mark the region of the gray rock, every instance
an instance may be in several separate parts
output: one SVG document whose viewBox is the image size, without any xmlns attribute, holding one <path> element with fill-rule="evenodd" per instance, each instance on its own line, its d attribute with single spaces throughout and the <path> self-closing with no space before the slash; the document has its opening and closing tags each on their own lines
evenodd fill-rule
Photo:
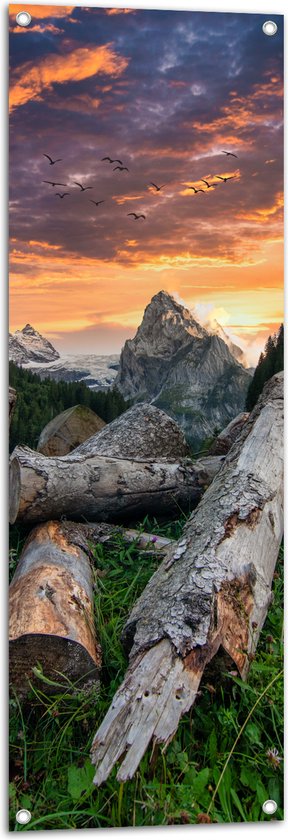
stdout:
<svg viewBox="0 0 288 840">
<path fill-rule="evenodd" d="M 105 426 L 105 422 L 94 412 L 86 406 L 76 405 L 66 410 L 58 415 L 44 427 L 40 436 L 37 448 L 38 451 L 47 456 L 62 456 L 67 454 L 72 451 L 82 443 L 100 430 Z"/>
<path fill-rule="evenodd" d="M 91 438 L 80 446 L 76 452 L 84 454 L 92 449 L 95 454 L 136 460 L 141 461 L 167 459 L 176 460 L 189 454 L 189 448 L 181 430 L 175 421 L 168 415 L 151 404 L 143 403 L 137 403 Z"/>
</svg>

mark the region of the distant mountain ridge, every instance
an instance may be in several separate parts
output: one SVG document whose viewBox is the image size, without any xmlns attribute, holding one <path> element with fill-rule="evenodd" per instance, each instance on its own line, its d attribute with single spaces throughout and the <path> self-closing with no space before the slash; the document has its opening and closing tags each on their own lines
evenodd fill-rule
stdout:
<svg viewBox="0 0 288 840">
<path fill-rule="evenodd" d="M 120 365 L 115 384 L 125 398 L 152 402 L 179 422 L 187 438 L 197 447 L 204 438 L 213 434 L 215 427 L 221 429 L 244 408 L 246 394 L 250 380 L 250 375 L 235 357 L 243 352 L 226 337 L 226 341 L 215 331 L 210 332 L 196 321 L 192 313 L 165 291 L 161 291 L 153 297 L 145 310 L 142 322 L 134 338 L 126 341 L 120 357 Z"/>
<path fill-rule="evenodd" d="M 19 366 L 38 374 L 41 379 L 50 378 L 57 382 L 62 381 L 70 382 L 77 381 L 85 382 L 88 387 L 94 390 L 105 390 L 113 386 L 119 365 L 119 355 L 115 354 L 108 356 L 98 356 L 94 354 L 85 354 L 65 355 L 61 356 L 51 343 L 28 323 L 22 330 L 18 330 L 13 334 L 9 334 L 9 359 Z"/>
</svg>

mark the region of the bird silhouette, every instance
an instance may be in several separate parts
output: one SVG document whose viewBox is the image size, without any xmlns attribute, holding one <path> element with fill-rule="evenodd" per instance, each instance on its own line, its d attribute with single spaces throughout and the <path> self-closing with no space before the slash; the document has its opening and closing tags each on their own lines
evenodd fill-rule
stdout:
<svg viewBox="0 0 288 840">
<path fill-rule="evenodd" d="M 232 156 L 236 158 L 237 158 L 239 157 L 235 154 L 224 150 L 222 150 L 222 154 L 223 153 L 228 156 Z"/>
<path fill-rule="evenodd" d="M 90 203 L 92 203 L 97 206 L 99 206 L 102 202 L 103 204 L 105 200 L 96 201 L 92 200 L 89 199 Z"/>
<path fill-rule="evenodd" d="M 237 176 L 232 176 L 226 177 L 218 175 L 216 175 L 214 176 L 220 179 L 224 182 L 226 183 L 227 181 L 232 179 L 236 177 Z"/>
<path fill-rule="evenodd" d="M 204 189 L 200 188 L 198 189 L 193 186 L 189 186 L 188 189 L 192 189 L 193 190 L 195 194 L 199 192 L 205 193 Z"/>
<path fill-rule="evenodd" d="M 53 160 L 50 156 L 44 153 L 43 152 L 43 156 L 45 156 L 49 161 L 50 165 L 54 165 L 56 163 L 62 161 L 62 159 L 57 159 Z"/>
<path fill-rule="evenodd" d="M 202 183 L 203 182 L 207 185 L 207 189 L 211 188 L 212 187 L 217 186 L 214 184 L 209 184 L 207 180 L 203 179 L 200 179 Z"/>
<path fill-rule="evenodd" d="M 109 161 L 110 163 L 111 164 L 115 162 L 121 165 L 123 165 L 123 162 L 119 159 L 112 159 L 108 156 L 105 157 L 100 160 L 103 161 Z"/>
<path fill-rule="evenodd" d="M 135 220 L 137 220 L 141 218 L 146 219 L 146 216 L 143 214 L 137 214 L 133 212 L 131 212 L 126 215 L 128 216 L 133 216 Z"/>
<path fill-rule="evenodd" d="M 52 187 L 59 186 L 67 186 L 67 185 L 61 182 L 52 182 L 47 180 L 43 180 L 42 182 L 54 186 Z"/>
<path fill-rule="evenodd" d="M 153 186 L 158 193 L 162 188 L 166 186 L 166 184 L 164 184 L 160 186 L 159 186 L 153 182 L 149 182 L 151 186 Z"/>
<path fill-rule="evenodd" d="M 120 171 L 127 171 L 128 173 L 129 169 L 127 167 L 123 166 L 118 166 L 114 168 L 113 167 L 113 171 L 119 170 Z"/>
<path fill-rule="evenodd" d="M 66 192 L 62 194 L 61 194 L 57 192 L 55 195 L 59 196 L 61 200 L 62 199 L 66 196 L 71 194 L 67 192 Z"/>
<path fill-rule="evenodd" d="M 93 189 L 94 188 L 90 186 L 86 187 L 82 187 L 84 186 L 80 183 L 78 182 L 72 182 L 75 184 L 80 187 L 81 191 L 83 191 L 83 192 L 87 190 Z"/>
</svg>

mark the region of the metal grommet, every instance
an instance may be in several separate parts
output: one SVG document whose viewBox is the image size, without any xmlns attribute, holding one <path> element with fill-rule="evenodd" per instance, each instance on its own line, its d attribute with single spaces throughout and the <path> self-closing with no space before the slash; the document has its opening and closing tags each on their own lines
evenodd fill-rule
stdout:
<svg viewBox="0 0 288 840">
<path fill-rule="evenodd" d="M 16 21 L 18 25 L 24 27 L 28 26 L 31 22 L 32 18 L 29 12 L 23 10 L 16 15 Z"/>
<path fill-rule="evenodd" d="M 265 814 L 269 815 L 273 815 L 276 811 L 278 807 L 277 803 L 273 800 L 272 799 L 268 799 L 263 803 L 262 808 Z"/>
<path fill-rule="evenodd" d="M 21 825 L 25 825 L 29 823 L 31 819 L 31 814 L 29 810 L 24 808 L 19 810 L 16 814 L 16 819 L 17 823 Z"/>
<path fill-rule="evenodd" d="M 262 27 L 263 33 L 269 36 L 272 36 L 276 34 L 278 29 L 277 25 L 274 21 L 268 20 L 269 21 L 265 21 Z"/>
</svg>

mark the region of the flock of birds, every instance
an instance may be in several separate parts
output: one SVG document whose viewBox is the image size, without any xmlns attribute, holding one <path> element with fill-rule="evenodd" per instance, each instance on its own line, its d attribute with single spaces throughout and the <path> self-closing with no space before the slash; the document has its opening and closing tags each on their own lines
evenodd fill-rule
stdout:
<svg viewBox="0 0 288 840">
<path fill-rule="evenodd" d="M 122 160 L 118 159 L 114 159 L 109 156 L 102 157 L 100 162 L 109 162 L 110 165 L 117 164 L 115 167 L 113 165 L 113 171 L 129 172 L 128 167 L 123 164 Z M 200 193 L 204 193 L 208 190 L 220 185 L 216 183 L 210 183 L 205 179 L 201 177 L 200 182 L 206 185 L 206 189 L 193 186 L 189 186 L 188 189 L 194 190 L 194 194 Z M 145 213 L 128 212 L 127 217 L 133 217 L 135 221 L 146 218 Z M 43 183 L 50 185 L 54 188 L 60 186 L 65 187 L 69 185 L 62 182 L 58 182 L 47 180 L 43 180 Z M 79 182 L 73 181 L 73 184 L 78 187 L 82 193 L 95 188 L 92 186 L 85 186 Z M 149 187 L 152 187 L 155 193 L 159 193 L 167 184 L 158 185 L 154 182 L 149 182 Z M 50 166 L 53 166 L 63 160 L 59 158 L 54 160 L 50 155 L 43 153 L 43 155 L 48 161 Z M 225 183 L 237 177 L 236 175 L 227 176 L 215 175 L 214 177 Z M 62 200 L 66 197 L 70 195 L 70 192 L 57 192 L 54 194 Z M 227 157 L 238 158 L 238 157 L 235 153 L 225 150 L 221 150 L 221 153 L 226 155 Z M 105 199 L 96 201 L 92 199 L 88 200 L 97 207 L 105 202 Z"/>
</svg>

